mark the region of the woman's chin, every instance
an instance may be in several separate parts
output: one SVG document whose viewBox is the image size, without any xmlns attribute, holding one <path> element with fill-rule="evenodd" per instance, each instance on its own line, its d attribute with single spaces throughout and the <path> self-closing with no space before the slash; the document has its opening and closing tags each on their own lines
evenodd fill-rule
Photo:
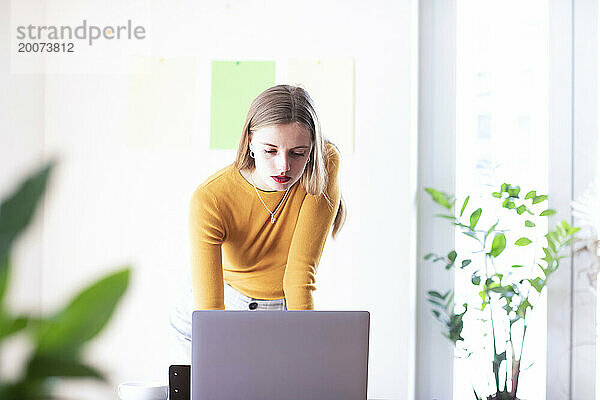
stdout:
<svg viewBox="0 0 600 400">
<path fill-rule="evenodd" d="M 265 182 L 268 182 L 268 186 L 273 190 L 278 191 L 286 190 L 293 184 L 293 180 L 291 179 L 285 182 L 279 182 L 275 179 L 273 177 L 269 176 L 267 181 Z"/>
<path fill-rule="evenodd" d="M 276 183 L 272 185 L 269 186 L 273 189 L 271 190 L 279 191 L 283 191 L 288 189 L 290 185 L 286 184 L 288 183 L 282 184 Z"/>
</svg>

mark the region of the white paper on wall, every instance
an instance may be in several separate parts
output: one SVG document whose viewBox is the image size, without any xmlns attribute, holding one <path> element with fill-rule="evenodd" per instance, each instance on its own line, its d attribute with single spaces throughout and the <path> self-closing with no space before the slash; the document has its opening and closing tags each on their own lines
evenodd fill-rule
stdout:
<svg viewBox="0 0 600 400">
<path fill-rule="evenodd" d="M 131 60 L 127 124 L 127 143 L 129 147 L 158 149 L 165 148 L 186 148 L 191 147 L 194 116 L 194 98 L 196 63 L 195 57 L 177 57 L 133 56 Z"/>
<path fill-rule="evenodd" d="M 314 100 L 324 135 L 339 147 L 343 154 L 352 154 L 354 149 L 354 59 L 350 58 L 324 59 L 296 59 L 278 60 L 276 70 L 277 83 L 299 85 L 305 88 Z"/>
</svg>

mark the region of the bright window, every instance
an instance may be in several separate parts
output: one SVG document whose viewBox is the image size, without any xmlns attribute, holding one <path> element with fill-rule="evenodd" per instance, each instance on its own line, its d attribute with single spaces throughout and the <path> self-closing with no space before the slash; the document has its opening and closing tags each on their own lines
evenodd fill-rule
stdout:
<svg viewBox="0 0 600 400">
<path fill-rule="evenodd" d="M 548 0 L 515 1 L 461 0 L 457 2 L 456 133 L 456 193 L 460 203 L 467 193 L 485 209 L 494 203 L 489 194 L 497 190 L 503 182 L 520 185 L 523 190 L 534 189 L 541 193 L 547 193 L 548 187 L 548 17 Z M 485 398 L 496 387 L 492 381 L 491 342 L 488 337 L 480 341 L 481 322 L 474 319 L 465 321 L 463 335 L 470 349 L 483 349 L 465 359 L 455 358 L 454 399 L 474 398 L 472 384 L 477 390 L 479 395 Z M 546 298 L 541 297 L 529 322 L 519 381 L 518 397 L 530 400 L 545 399 L 546 353 Z M 481 306 L 481 301 L 466 295 L 474 292 L 469 273 L 457 270 L 455 284 L 457 305 L 467 301 L 474 307 Z M 457 231 L 455 239 L 456 251 L 460 254 L 470 248 L 472 240 Z M 502 255 L 509 258 L 518 256 L 510 253 Z"/>
</svg>

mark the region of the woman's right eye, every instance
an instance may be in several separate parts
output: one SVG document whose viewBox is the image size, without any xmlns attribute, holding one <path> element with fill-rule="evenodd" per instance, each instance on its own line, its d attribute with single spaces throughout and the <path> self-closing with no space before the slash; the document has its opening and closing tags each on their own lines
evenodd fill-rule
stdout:
<svg viewBox="0 0 600 400">
<path fill-rule="evenodd" d="M 276 151 L 274 150 L 265 150 L 266 153 L 271 153 L 269 154 L 276 153 Z"/>
</svg>

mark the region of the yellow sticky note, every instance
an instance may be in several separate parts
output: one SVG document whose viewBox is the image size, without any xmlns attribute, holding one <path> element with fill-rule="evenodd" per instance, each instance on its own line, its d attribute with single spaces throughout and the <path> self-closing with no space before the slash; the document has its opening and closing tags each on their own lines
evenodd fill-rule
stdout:
<svg viewBox="0 0 600 400">
<path fill-rule="evenodd" d="M 349 154 L 354 151 L 354 60 L 350 58 L 332 59 L 289 59 L 278 62 L 277 71 L 277 83 L 299 85 L 305 88 L 314 100 L 324 135 L 339 147 L 342 153 Z"/>
<path fill-rule="evenodd" d="M 127 141 L 129 146 L 145 148 L 188 148 L 191 144 L 194 116 L 194 102 L 196 63 L 194 57 L 174 57 L 135 56 L 131 57 L 127 127 Z"/>
</svg>

